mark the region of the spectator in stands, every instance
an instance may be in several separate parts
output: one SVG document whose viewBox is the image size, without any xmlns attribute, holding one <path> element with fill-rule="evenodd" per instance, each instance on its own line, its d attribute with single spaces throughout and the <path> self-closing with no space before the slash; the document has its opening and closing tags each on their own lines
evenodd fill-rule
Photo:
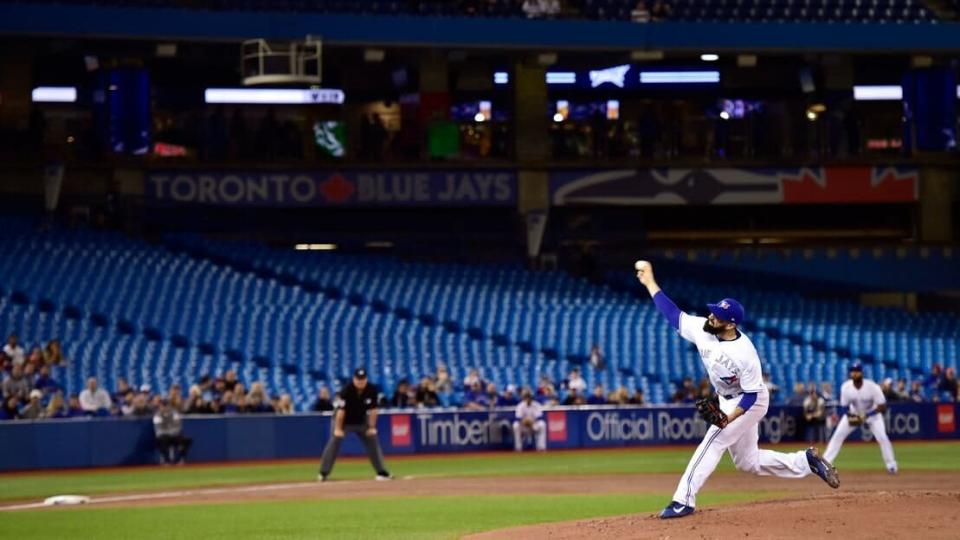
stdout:
<svg viewBox="0 0 960 540">
<path fill-rule="evenodd" d="M 44 410 L 41 401 L 43 395 L 40 390 L 34 389 L 29 393 L 29 402 L 20 410 L 20 418 L 25 419 L 34 420 L 42 418 Z"/>
<path fill-rule="evenodd" d="M 651 19 L 651 14 L 646 4 L 646 0 L 639 0 L 637 3 L 631 13 L 631 21 L 638 23 L 648 23 Z"/>
<path fill-rule="evenodd" d="M 515 390 L 517 388 L 512 384 L 508 384 L 505 389 L 504 393 L 499 397 L 498 402 L 498 406 L 507 407 L 514 407 L 519 403 L 519 399 L 517 398 Z"/>
<path fill-rule="evenodd" d="M 245 392 L 242 392 L 242 385 L 237 384 L 237 390 L 232 395 L 232 409 L 234 413 L 243 414 L 247 412 L 247 397 Z"/>
<path fill-rule="evenodd" d="M 545 384 L 541 384 L 536 398 L 543 406 L 555 406 L 559 404 L 559 397 L 552 382 L 547 379 Z"/>
<path fill-rule="evenodd" d="M 892 378 L 886 377 L 882 382 L 880 386 L 882 391 L 885 398 L 888 403 L 899 401 L 899 397 L 896 393 L 893 386 L 894 382 Z"/>
<path fill-rule="evenodd" d="M 31 350 L 31 351 L 27 357 L 24 365 L 25 369 L 29 367 L 36 371 L 42 366 L 44 365 L 43 353 L 41 349 L 38 347 Z"/>
<path fill-rule="evenodd" d="M 596 384 L 592 393 L 587 399 L 587 405 L 603 405 L 607 403 L 604 392 L 603 384 Z"/>
<path fill-rule="evenodd" d="M 446 365 L 441 364 L 437 367 L 436 380 L 434 388 L 438 394 L 445 394 L 450 395 L 453 391 L 453 382 L 450 377 Z"/>
<path fill-rule="evenodd" d="M 18 403 L 27 400 L 32 386 L 30 382 L 23 374 L 23 368 L 22 364 L 14 364 L 9 377 L 0 384 L 0 388 L 4 399 L 16 398 Z"/>
<path fill-rule="evenodd" d="M 117 387 L 116 391 L 112 394 L 112 399 L 119 402 L 122 401 L 128 392 L 133 391 L 126 379 L 120 376 L 117 380 Z"/>
<path fill-rule="evenodd" d="M 15 420 L 19 418 L 19 399 L 12 396 L 4 399 L 2 408 L 0 408 L 0 420 Z"/>
<path fill-rule="evenodd" d="M 827 403 L 828 408 L 834 400 L 834 395 L 832 389 L 832 384 L 829 382 L 821 382 L 820 394 Z"/>
<path fill-rule="evenodd" d="M 923 387 L 921 381 L 912 381 L 909 393 L 909 400 L 915 402 L 924 402 L 926 398 Z"/>
<path fill-rule="evenodd" d="M 261 382 L 253 382 L 250 392 L 246 395 L 246 413 L 274 413 L 274 407 L 268 402 L 265 390 Z"/>
<path fill-rule="evenodd" d="M 536 0 L 524 0 L 522 4 L 521 8 L 523 12 L 527 18 L 536 18 L 540 16 L 539 2 Z"/>
<path fill-rule="evenodd" d="M 136 393 L 133 389 L 128 388 L 126 392 L 117 400 L 115 406 L 119 407 L 119 414 L 122 416 L 128 416 L 132 415 Z"/>
<path fill-rule="evenodd" d="M 956 377 L 956 370 L 952 367 L 948 367 L 944 371 L 937 385 L 938 397 L 940 401 L 957 401 L 958 393 L 958 381 Z"/>
<path fill-rule="evenodd" d="M 537 400 L 541 396 L 549 394 L 554 395 L 556 394 L 556 390 L 552 381 L 547 375 L 542 375 L 537 388 L 536 392 Z"/>
<path fill-rule="evenodd" d="M 671 400 L 673 404 L 689 403 L 693 403 L 697 400 L 698 388 L 694 384 L 692 378 L 688 377 L 685 377 L 682 382 L 681 386 L 673 393 Z"/>
<path fill-rule="evenodd" d="M 802 382 L 798 382 L 794 384 L 794 393 L 786 400 L 786 405 L 791 406 L 795 406 L 802 407 L 803 403 L 807 396 L 807 391 Z"/>
<path fill-rule="evenodd" d="M 44 413 L 44 418 L 54 419 L 65 418 L 69 417 L 69 410 L 65 405 L 62 392 L 56 391 L 52 396 L 48 404 Z"/>
<path fill-rule="evenodd" d="M 932 366 L 931 372 L 925 379 L 923 385 L 929 395 L 935 395 L 936 392 L 943 374 L 942 366 L 938 363 L 934 363 Z"/>
<path fill-rule="evenodd" d="M 898 379 L 894 392 L 895 391 L 898 400 L 903 401 L 909 401 L 910 399 L 909 391 L 907 389 L 906 380 L 902 378 Z"/>
<path fill-rule="evenodd" d="M 233 392 L 235 391 L 236 387 L 239 383 L 235 370 L 228 370 L 225 374 L 224 378 L 223 383 L 224 390 L 227 390 Z"/>
<path fill-rule="evenodd" d="M 60 342 L 57 338 L 49 341 L 43 351 L 44 361 L 47 366 L 55 365 L 57 366 L 64 365 L 65 363 Z"/>
<path fill-rule="evenodd" d="M 278 402 L 275 408 L 275 413 L 282 415 L 290 415 L 294 414 L 294 410 L 291 397 L 288 393 L 283 393 L 280 397 Z"/>
<path fill-rule="evenodd" d="M 225 391 L 219 400 L 221 412 L 224 414 L 234 414 L 243 412 L 242 407 L 238 407 L 236 404 L 233 392 L 229 391 Z"/>
<path fill-rule="evenodd" d="M 80 393 L 79 397 L 80 405 L 86 412 L 94 414 L 104 414 L 109 412 L 112 402 L 108 393 L 103 389 L 98 387 L 98 380 L 94 377 L 90 377 L 87 381 L 87 387 Z"/>
<path fill-rule="evenodd" d="M 19 345 L 18 336 L 15 334 L 10 334 L 8 338 L 7 343 L 3 348 L 3 352 L 12 360 L 14 366 L 22 366 L 25 362 L 25 352 L 22 346 Z"/>
<path fill-rule="evenodd" d="M 488 397 L 482 386 L 480 381 L 475 381 L 467 391 L 464 396 L 464 408 L 471 410 L 485 410 L 489 408 L 490 404 Z"/>
<path fill-rule="evenodd" d="M 662 21 L 668 19 L 672 12 L 672 6 L 664 0 L 655 0 L 651 9 L 651 19 L 655 22 Z"/>
<path fill-rule="evenodd" d="M 807 443 L 825 442 L 826 402 L 819 394 L 815 383 L 810 383 L 806 397 L 803 403 L 803 413 L 804 417 Z"/>
<path fill-rule="evenodd" d="M 49 394 L 54 393 L 60 389 L 60 385 L 50 376 L 50 370 L 48 366 L 44 365 L 40 369 L 39 373 L 34 380 L 34 387 L 46 395 Z"/>
<path fill-rule="evenodd" d="M 226 383 L 224 379 L 217 377 L 213 382 L 211 386 L 210 393 L 210 401 L 218 401 L 222 400 L 223 395 L 226 391 Z"/>
<path fill-rule="evenodd" d="M 179 383 L 173 383 L 168 391 L 167 399 L 169 400 L 170 406 L 179 411 L 181 411 L 183 407 L 183 399 L 181 387 Z"/>
<path fill-rule="evenodd" d="M 198 385 L 192 385 L 189 390 L 187 399 L 182 409 L 185 414 L 208 414 L 210 411 L 209 404 L 203 400 L 202 391 L 201 387 Z"/>
<path fill-rule="evenodd" d="M 324 412 L 331 411 L 334 409 L 329 389 L 325 387 L 320 387 L 318 391 L 318 396 L 312 409 L 317 412 Z"/>
<path fill-rule="evenodd" d="M 564 382 L 564 386 L 569 390 L 576 390 L 580 396 L 585 394 L 587 390 L 587 386 L 586 382 L 582 377 L 580 373 L 580 368 L 574 367 L 570 372 L 568 379 Z"/>
<path fill-rule="evenodd" d="M 472 387 L 475 382 L 482 384 L 483 381 L 478 371 L 475 367 L 469 370 L 468 375 L 464 378 L 463 383 L 464 390 L 467 391 Z"/>
<path fill-rule="evenodd" d="M 562 401 L 562 405 L 567 406 L 571 406 L 582 405 L 586 404 L 586 401 L 582 395 L 578 392 L 577 388 L 574 387 L 569 389 L 566 398 Z"/>
<path fill-rule="evenodd" d="M 417 406 L 430 408 L 439 406 L 440 402 L 439 396 L 434 389 L 434 381 L 429 377 L 423 377 L 415 392 L 415 402 Z"/>
<path fill-rule="evenodd" d="M 491 408 L 502 406 L 501 399 L 496 384 L 492 382 L 488 382 L 486 386 L 486 392 L 488 403 L 488 407 Z"/>
<path fill-rule="evenodd" d="M 643 389 L 637 388 L 633 396 L 630 398 L 629 403 L 635 405 L 639 405 L 641 406 L 646 405 Z"/>
<path fill-rule="evenodd" d="M 154 412 L 150 406 L 148 393 L 144 392 L 138 392 L 133 397 L 129 412 L 124 416 L 137 417 L 150 417 L 154 415 Z M 83 397 L 81 393 L 81 402 L 83 401 Z"/>
<path fill-rule="evenodd" d="M 698 388 L 697 399 L 705 399 L 710 398 L 713 392 L 709 380 L 705 377 L 700 380 Z"/>
<path fill-rule="evenodd" d="M 76 394 L 72 394 L 69 399 L 67 411 L 68 417 L 78 417 L 87 416 L 88 413 L 83 408 L 80 403 L 79 396 Z"/>
<path fill-rule="evenodd" d="M 411 407 L 415 404 L 410 400 L 410 395 L 409 381 L 405 378 L 399 381 L 389 402 L 389 406 L 395 408 L 406 408 Z"/>
<path fill-rule="evenodd" d="M 521 404 L 517 405 L 515 412 L 515 421 L 513 422 L 514 442 L 515 451 L 522 452 L 524 436 L 531 435 L 535 437 L 536 450 L 541 451 L 546 451 L 547 429 L 542 408 L 533 398 L 533 393 L 528 389 L 523 389 Z"/>
<path fill-rule="evenodd" d="M 183 464 L 192 441 L 191 439 L 182 435 L 182 419 L 180 413 L 172 407 L 167 399 L 162 399 L 160 405 L 160 409 L 152 416 L 157 447 L 160 453 L 161 464 Z"/>
<path fill-rule="evenodd" d="M 589 356 L 589 363 L 593 366 L 595 370 L 600 371 L 605 368 L 605 358 L 603 353 L 598 344 L 593 344 Z"/>
</svg>

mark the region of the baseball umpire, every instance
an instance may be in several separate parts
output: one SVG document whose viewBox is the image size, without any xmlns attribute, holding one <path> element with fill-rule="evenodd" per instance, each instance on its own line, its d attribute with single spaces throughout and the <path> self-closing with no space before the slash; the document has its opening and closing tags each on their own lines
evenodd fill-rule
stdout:
<svg viewBox="0 0 960 540">
<path fill-rule="evenodd" d="M 378 441 L 376 428 L 378 391 L 376 386 L 368 382 L 366 370 L 358 367 L 354 372 L 352 382 L 341 389 L 335 401 L 335 411 L 332 421 L 332 434 L 322 454 L 322 461 L 318 481 L 326 481 L 333 467 L 346 433 L 356 433 L 362 440 L 372 465 L 376 472 L 376 480 L 392 480 L 392 476 L 385 467 L 383 455 Z"/>
</svg>

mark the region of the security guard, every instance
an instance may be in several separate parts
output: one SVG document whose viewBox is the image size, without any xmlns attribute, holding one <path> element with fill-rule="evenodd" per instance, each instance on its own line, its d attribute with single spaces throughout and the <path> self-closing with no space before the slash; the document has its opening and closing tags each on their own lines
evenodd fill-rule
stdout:
<svg viewBox="0 0 960 540">
<path fill-rule="evenodd" d="M 379 443 L 376 429 L 378 390 L 376 386 L 368 382 L 366 370 L 358 367 L 354 372 L 352 382 L 341 389 L 335 401 L 335 412 L 332 422 L 332 434 L 322 454 L 322 461 L 318 481 L 326 481 L 333 467 L 346 433 L 351 432 L 361 437 L 372 465 L 376 472 L 376 480 L 381 481 L 392 480 L 392 476 L 385 468 L 383 455 Z"/>
</svg>

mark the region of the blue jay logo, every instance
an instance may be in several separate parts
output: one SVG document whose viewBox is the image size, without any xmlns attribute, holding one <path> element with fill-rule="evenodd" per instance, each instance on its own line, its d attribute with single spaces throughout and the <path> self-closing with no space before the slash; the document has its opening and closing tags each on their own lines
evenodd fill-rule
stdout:
<svg viewBox="0 0 960 540">
<path fill-rule="evenodd" d="M 734 375 L 726 377 L 720 377 L 720 381 L 721 379 L 725 384 L 730 385 L 731 385 L 735 384 L 738 380 L 738 376 Z"/>
</svg>

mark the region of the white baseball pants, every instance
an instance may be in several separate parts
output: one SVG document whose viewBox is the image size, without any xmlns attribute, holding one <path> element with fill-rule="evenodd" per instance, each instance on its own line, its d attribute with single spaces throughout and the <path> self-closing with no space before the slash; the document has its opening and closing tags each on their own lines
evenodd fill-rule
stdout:
<svg viewBox="0 0 960 540">
<path fill-rule="evenodd" d="M 883 414 L 876 414 L 867 418 L 865 423 L 880 447 L 882 456 L 887 470 L 897 470 L 897 464 L 891 442 L 886 433 Z M 849 424 L 846 413 L 841 419 L 831 437 L 823 457 L 833 463 L 846 439 L 855 428 Z"/>
<path fill-rule="evenodd" d="M 725 451 L 729 451 L 737 470 L 748 472 L 762 476 L 774 476 L 786 478 L 802 478 L 812 473 L 806 458 L 805 451 L 786 453 L 758 449 L 759 423 L 769 408 L 769 393 L 763 389 L 752 407 L 722 430 L 716 426 L 711 426 L 689 462 L 672 500 L 690 507 L 696 507 L 696 495 L 716 467 Z M 740 396 L 728 400 L 720 396 L 720 409 L 730 415 L 740 401 Z"/>
<path fill-rule="evenodd" d="M 545 420 L 536 420 L 531 428 L 525 428 L 520 421 L 513 421 L 514 443 L 515 451 L 522 451 L 524 434 L 532 432 L 535 438 L 536 449 L 540 451 L 545 451 L 547 444 L 547 426 Z"/>
</svg>

